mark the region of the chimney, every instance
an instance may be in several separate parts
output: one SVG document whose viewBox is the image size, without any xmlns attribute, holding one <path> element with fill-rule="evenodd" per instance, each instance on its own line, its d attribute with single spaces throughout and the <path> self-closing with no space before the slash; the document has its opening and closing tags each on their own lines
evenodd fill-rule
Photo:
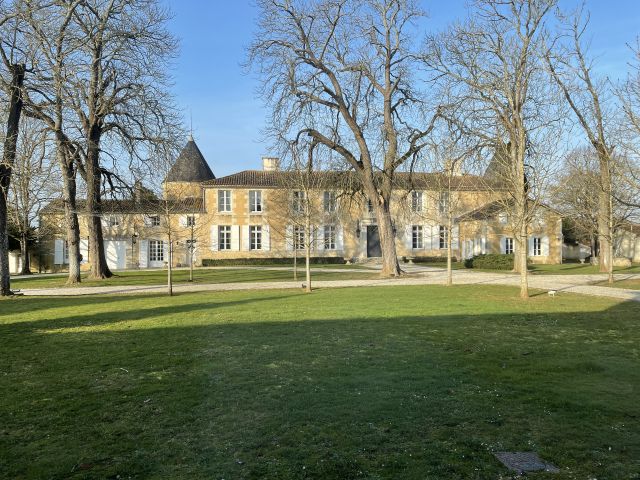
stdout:
<svg viewBox="0 0 640 480">
<path fill-rule="evenodd" d="M 280 159 L 277 157 L 262 157 L 263 171 L 276 171 L 280 170 Z"/>
</svg>

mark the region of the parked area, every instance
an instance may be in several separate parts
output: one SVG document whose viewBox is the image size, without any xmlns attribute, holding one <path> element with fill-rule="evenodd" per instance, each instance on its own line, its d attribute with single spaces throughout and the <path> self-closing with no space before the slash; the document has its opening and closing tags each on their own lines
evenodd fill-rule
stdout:
<svg viewBox="0 0 640 480">
<path fill-rule="evenodd" d="M 486 286 L 425 286 L 320 290 L 311 296 L 290 290 L 191 293 L 176 296 L 144 295 L 61 298 L 18 297 L 0 301 L 0 362 L 2 475 L 6 478 L 393 478 L 507 478 L 508 472 L 493 456 L 495 451 L 533 451 L 560 468 L 560 474 L 538 474 L 534 478 L 633 478 L 640 469 L 640 407 L 632 386 L 640 384 L 640 361 L 636 352 L 640 337 L 638 304 L 569 294 L 553 298 L 539 291 L 526 304 L 518 299 L 515 287 Z"/>
</svg>

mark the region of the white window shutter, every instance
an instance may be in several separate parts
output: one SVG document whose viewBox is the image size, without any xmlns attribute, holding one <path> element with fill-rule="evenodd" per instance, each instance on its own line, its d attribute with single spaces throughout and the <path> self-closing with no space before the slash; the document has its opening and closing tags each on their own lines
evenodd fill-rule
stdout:
<svg viewBox="0 0 640 480">
<path fill-rule="evenodd" d="M 506 254 L 506 236 L 502 235 L 500 238 L 500 253 L 502 254 Z"/>
<path fill-rule="evenodd" d="M 429 227 L 424 227 L 429 229 L 431 233 L 430 238 L 431 236 L 429 244 L 430 248 L 430 249 L 435 250 L 439 249 L 439 225 L 433 225 Z"/>
<path fill-rule="evenodd" d="M 534 252 L 533 251 L 533 238 L 535 238 L 531 236 L 529 237 L 528 238 L 528 249 L 527 254 L 528 256 L 532 256 Z"/>
<path fill-rule="evenodd" d="M 60 239 L 56 239 L 54 245 L 54 264 L 58 265 L 62 265 L 64 260 L 64 240 Z"/>
<path fill-rule="evenodd" d="M 164 262 L 168 263 L 170 259 L 169 254 L 169 245 L 168 241 L 163 241 L 163 254 Z"/>
<path fill-rule="evenodd" d="M 413 226 L 411 225 L 406 225 L 405 228 L 405 245 L 408 250 L 411 250 L 413 246 L 412 237 L 413 230 Z"/>
<path fill-rule="evenodd" d="M 240 226 L 238 225 L 233 225 L 231 228 L 231 250 L 235 251 L 239 251 L 240 249 Z"/>
<path fill-rule="evenodd" d="M 341 251 L 345 250 L 344 249 L 344 240 L 343 229 L 342 225 L 336 225 L 336 250 Z"/>
<path fill-rule="evenodd" d="M 487 240 L 486 236 L 483 236 L 481 239 L 481 254 L 486 254 L 487 252 Z"/>
<path fill-rule="evenodd" d="M 151 217 L 149 215 L 145 215 L 143 218 L 143 222 L 145 226 L 151 226 Z"/>
<path fill-rule="evenodd" d="M 211 228 L 211 233 L 210 237 L 211 237 L 210 241 L 211 241 L 210 247 L 212 251 L 217 251 L 219 248 L 219 242 L 218 233 L 219 235 L 218 225 L 212 225 Z"/>
<path fill-rule="evenodd" d="M 269 251 L 270 249 L 270 226 L 268 225 L 263 225 L 262 228 L 262 250 Z"/>
<path fill-rule="evenodd" d="M 324 229 L 325 229 L 324 225 L 320 225 L 316 230 L 316 247 L 318 251 L 320 251 L 324 250 Z"/>
<path fill-rule="evenodd" d="M 148 240 L 140 240 L 139 243 L 139 267 L 142 268 L 147 268 L 148 266 L 148 244 L 149 246 Z"/>
<path fill-rule="evenodd" d="M 87 239 L 80 239 L 80 245 L 79 243 L 80 252 L 81 258 L 82 256 L 81 264 L 84 264 L 88 262 L 88 252 L 89 240 Z"/>
<path fill-rule="evenodd" d="M 293 249 L 293 226 L 291 225 L 287 225 L 285 231 L 285 250 L 288 251 L 292 251 Z"/>
<path fill-rule="evenodd" d="M 179 218 L 179 223 L 181 227 L 186 227 L 187 225 L 187 218 L 185 215 L 181 215 Z"/>
<path fill-rule="evenodd" d="M 244 251 L 248 251 L 250 248 L 249 230 L 249 226 L 247 225 L 242 225 L 241 228 L 241 249 Z"/>
<path fill-rule="evenodd" d="M 544 256 L 549 256 L 549 237 L 547 236 L 543 236 L 541 242 L 542 242 L 541 249 L 541 254 Z"/>
<path fill-rule="evenodd" d="M 452 249 L 457 250 L 459 247 L 459 226 L 455 224 L 452 228 Z"/>
</svg>

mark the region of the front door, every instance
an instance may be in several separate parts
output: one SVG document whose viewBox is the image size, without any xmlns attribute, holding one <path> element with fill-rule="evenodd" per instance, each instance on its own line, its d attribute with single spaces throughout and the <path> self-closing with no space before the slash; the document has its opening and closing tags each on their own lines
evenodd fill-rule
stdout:
<svg viewBox="0 0 640 480">
<path fill-rule="evenodd" d="M 367 226 L 367 257 L 381 257 L 381 250 L 380 243 L 378 226 L 372 225 Z"/>
</svg>

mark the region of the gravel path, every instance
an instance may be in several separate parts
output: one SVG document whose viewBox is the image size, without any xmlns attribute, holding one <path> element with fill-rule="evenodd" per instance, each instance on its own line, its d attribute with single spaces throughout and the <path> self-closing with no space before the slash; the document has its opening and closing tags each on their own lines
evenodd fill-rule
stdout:
<svg viewBox="0 0 640 480">
<path fill-rule="evenodd" d="M 640 302 L 640 290 L 635 290 L 592 285 L 607 278 L 602 275 L 530 275 L 529 284 L 531 288 L 558 291 L 558 296 L 566 292 L 636 301 Z M 376 286 L 444 284 L 446 277 L 446 271 L 440 268 L 417 266 L 407 266 L 406 270 L 410 275 L 397 279 L 384 279 L 319 281 L 313 282 L 313 288 L 330 288 Z M 141 286 L 116 286 L 28 289 L 24 289 L 21 293 L 31 296 L 67 296 L 117 294 L 162 293 L 166 291 L 166 285 L 143 285 Z M 173 288 L 176 293 L 187 292 L 280 289 L 300 289 L 304 281 L 296 282 L 264 282 L 213 284 L 176 284 Z M 519 286 L 519 275 L 465 271 L 453 271 L 453 280 L 455 284 L 482 284 Z M 640 274 L 615 274 L 616 280 L 640 279 Z"/>
</svg>

